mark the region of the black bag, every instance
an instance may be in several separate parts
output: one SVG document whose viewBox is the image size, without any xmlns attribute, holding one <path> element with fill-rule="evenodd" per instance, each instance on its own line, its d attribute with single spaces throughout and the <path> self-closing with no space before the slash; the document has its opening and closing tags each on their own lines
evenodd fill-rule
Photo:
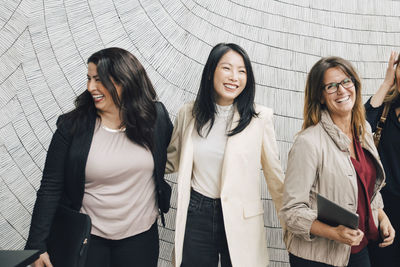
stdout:
<svg viewBox="0 0 400 267">
<path fill-rule="evenodd" d="M 88 247 L 90 241 L 91 221 L 89 216 L 63 206 L 59 206 L 54 218 L 49 236 L 47 242 L 47 251 L 50 257 L 50 260 L 54 267 L 85 267 Z"/>
</svg>

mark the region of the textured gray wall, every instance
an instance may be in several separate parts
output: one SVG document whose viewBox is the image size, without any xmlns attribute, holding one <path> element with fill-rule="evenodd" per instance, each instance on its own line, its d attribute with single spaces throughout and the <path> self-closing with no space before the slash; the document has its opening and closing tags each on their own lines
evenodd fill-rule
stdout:
<svg viewBox="0 0 400 267">
<path fill-rule="evenodd" d="M 104 47 L 116 46 L 125 48 L 137 56 L 147 70 L 161 99 L 166 105 L 173 120 L 178 110 L 184 103 L 194 99 L 198 88 L 201 71 L 212 46 L 219 42 L 236 42 L 247 50 L 253 62 L 257 84 L 256 102 L 273 108 L 275 113 L 275 125 L 283 168 L 286 168 L 287 155 L 295 133 L 300 129 L 302 121 L 303 90 L 307 71 L 321 56 L 338 55 L 352 61 L 359 71 L 363 80 L 365 98 L 373 94 L 384 76 L 385 62 L 391 50 L 400 50 L 400 22 L 399 18 L 400 2 L 394 1 L 336 0 L 273 0 L 255 1 L 233 0 L 76 0 L 0 0 L 0 249 L 20 249 L 24 246 L 28 233 L 31 213 L 40 181 L 47 149 L 55 126 L 56 117 L 72 108 L 74 98 L 85 89 L 86 60 L 90 54 Z M 264 183 L 263 196 L 266 211 L 264 215 L 272 266 L 288 266 L 286 253 L 282 240 L 278 221 Z M 176 199 L 176 176 L 168 176 L 173 188 L 172 209 L 167 216 L 167 229 L 160 228 L 161 246 L 159 266 L 170 266 L 173 239 Z"/>
</svg>

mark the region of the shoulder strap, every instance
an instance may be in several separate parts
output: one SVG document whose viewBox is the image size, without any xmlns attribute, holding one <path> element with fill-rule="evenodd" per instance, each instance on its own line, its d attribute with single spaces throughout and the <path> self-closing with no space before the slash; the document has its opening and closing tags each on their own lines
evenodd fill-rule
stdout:
<svg viewBox="0 0 400 267">
<path fill-rule="evenodd" d="M 383 128 L 390 108 L 391 102 L 386 102 L 384 107 L 383 112 L 380 119 L 377 124 L 376 130 L 374 134 L 374 142 L 376 147 L 380 146 L 379 145 L 379 142 L 381 137 L 381 133 Z"/>
</svg>

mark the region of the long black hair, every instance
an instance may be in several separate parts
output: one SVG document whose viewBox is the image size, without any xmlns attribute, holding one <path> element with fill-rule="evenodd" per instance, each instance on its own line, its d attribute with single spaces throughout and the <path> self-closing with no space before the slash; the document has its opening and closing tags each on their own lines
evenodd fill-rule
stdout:
<svg viewBox="0 0 400 267">
<path fill-rule="evenodd" d="M 153 135 L 156 118 L 156 111 L 155 102 L 157 96 L 152 84 L 143 67 L 136 57 L 129 52 L 123 49 L 114 47 L 101 50 L 91 55 L 86 63 L 92 63 L 96 65 L 99 78 L 101 82 L 111 95 L 115 104 L 119 109 L 122 121 L 121 126 L 126 128 L 125 132 L 128 138 L 141 146 L 153 150 Z M 82 94 L 77 97 L 75 101 L 75 109 L 66 115 L 72 123 L 71 129 L 74 134 L 86 130 L 90 120 L 94 117 L 99 116 L 95 107 L 92 95 L 86 90 Z M 119 97 L 114 83 L 121 86 L 121 94 Z"/>
<path fill-rule="evenodd" d="M 255 111 L 254 107 L 255 89 L 255 80 L 251 64 L 249 57 L 243 48 L 236 44 L 230 43 L 219 43 L 211 50 L 203 71 L 200 86 L 194 105 L 192 113 L 195 120 L 195 126 L 199 135 L 202 136 L 202 130 L 205 125 L 210 122 L 206 136 L 210 131 L 215 121 L 216 107 L 216 98 L 214 86 L 214 74 L 219 61 L 226 53 L 232 50 L 236 52 L 242 56 L 245 65 L 247 76 L 247 82 L 245 87 L 241 94 L 234 99 L 234 104 L 240 116 L 238 125 L 228 133 L 228 136 L 232 136 L 244 130 L 250 122 L 252 118 L 258 115 Z"/>
</svg>

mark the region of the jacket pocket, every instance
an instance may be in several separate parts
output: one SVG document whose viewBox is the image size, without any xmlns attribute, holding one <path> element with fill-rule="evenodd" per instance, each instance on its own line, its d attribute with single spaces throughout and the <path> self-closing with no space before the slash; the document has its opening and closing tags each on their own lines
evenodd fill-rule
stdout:
<svg viewBox="0 0 400 267">
<path fill-rule="evenodd" d="M 261 200 L 256 200 L 258 201 L 254 201 L 248 202 L 243 204 L 243 215 L 245 219 L 253 217 L 259 215 L 263 214 L 264 212 L 263 204 L 262 204 Z"/>
<path fill-rule="evenodd" d="M 197 212 L 200 208 L 200 201 L 198 199 L 191 197 L 189 201 L 188 210 L 188 214 L 192 214 Z"/>
</svg>

